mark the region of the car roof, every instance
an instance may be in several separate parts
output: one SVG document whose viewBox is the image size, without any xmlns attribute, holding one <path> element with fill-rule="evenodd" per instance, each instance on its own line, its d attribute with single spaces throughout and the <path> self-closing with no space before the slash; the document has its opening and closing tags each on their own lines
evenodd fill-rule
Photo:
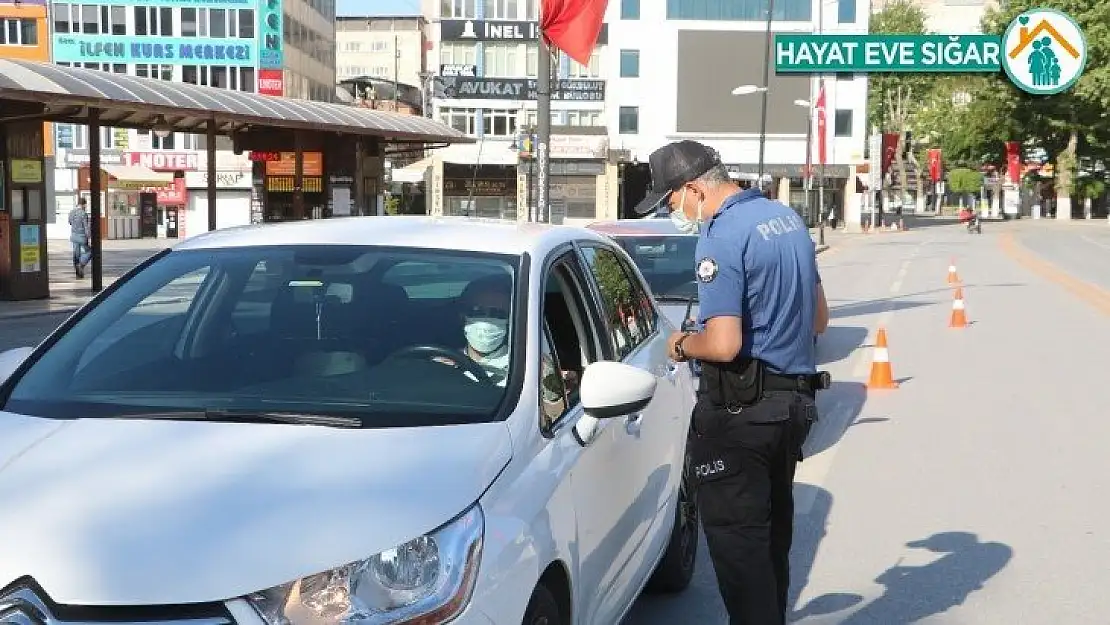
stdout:
<svg viewBox="0 0 1110 625">
<path fill-rule="evenodd" d="M 661 219 L 645 218 L 643 219 L 632 219 L 596 222 L 589 224 L 587 228 L 600 232 L 612 237 L 633 236 L 663 236 L 667 235 L 696 237 L 698 235 L 681 233 L 670 219 Z"/>
<path fill-rule="evenodd" d="M 388 216 L 363 216 L 297 221 L 226 228 L 192 237 L 175 246 L 174 250 L 187 250 L 292 245 L 363 245 L 452 250 L 519 255 L 525 253 L 542 256 L 558 245 L 573 240 L 592 240 L 603 242 L 607 238 L 585 228 L 534 223 L 523 223 L 467 217 Z"/>
</svg>

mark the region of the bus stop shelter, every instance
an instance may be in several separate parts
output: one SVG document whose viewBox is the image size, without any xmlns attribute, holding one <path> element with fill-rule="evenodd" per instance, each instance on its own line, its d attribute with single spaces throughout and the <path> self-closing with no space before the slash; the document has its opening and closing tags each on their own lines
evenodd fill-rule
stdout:
<svg viewBox="0 0 1110 625">
<path fill-rule="evenodd" d="M 388 146 L 399 151 L 416 152 L 457 143 L 471 143 L 475 140 L 445 125 L 427 118 L 329 103 L 291 99 L 36 62 L 0 59 L 0 253 L 0 299 L 33 299 L 49 297 L 45 228 L 47 210 L 44 169 L 44 121 L 87 125 L 91 172 L 100 172 L 100 127 L 111 127 L 207 135 L 207 229 L 215 231 L 217 210 L 216 136 L 230 136 L 236 152 L 295 152 L 293 203 L 302 202 L 303 152 L 322 151 L 326 162 L 336 163 L 353 179 L 355 201 L 362 201 L 369 171 L 378 171 Z M 103 289 L 101 230 L 101 175 L 90 176 L 90 208 L 93 292 Z"/>
</svg>

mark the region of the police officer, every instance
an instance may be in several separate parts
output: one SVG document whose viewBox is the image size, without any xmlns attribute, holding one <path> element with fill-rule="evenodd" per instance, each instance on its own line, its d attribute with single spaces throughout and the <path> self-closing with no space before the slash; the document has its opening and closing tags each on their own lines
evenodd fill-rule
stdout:
<svg viewBox="0 0 1110 625">
<path fill-rule="evenodd" d="M 670 337 L 670 355 L 675 361 L 698 360 L 702 371 L 688 448 L 702 521 L 721 594 L 733 625 L 780 625 L 785 623 L 789 585 L 789 553 L 793 528 L 793 480 L 803 441 L 816 418 L 815 393 L 828 385 L 828 375 L 816 373 L 814 336 L 827 328 L 828 309 L 816 264 L 815 246 L 803 221 L 792 209 L 768 199 L 757 188 L 742 190 L 730 177 L 715 151 L 696 141 L 681 141 L 661 147 L 649 156 L 653 191 L 636 208 L 641 215 L 667 202 L 672 220 L 684 232 L 699 232 L 695 263 L 700 332 L 680 331 Z"/>
</svg>

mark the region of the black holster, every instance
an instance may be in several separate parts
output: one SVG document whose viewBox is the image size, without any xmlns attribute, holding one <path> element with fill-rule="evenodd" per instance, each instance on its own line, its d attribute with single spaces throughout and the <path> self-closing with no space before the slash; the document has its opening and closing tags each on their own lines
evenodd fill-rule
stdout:
<svg viewBox="0 0 1110 625">
<path fill-rule="evenodd" d="M 764 364 L 759 360 L 748 358 L 738 358 L 728 363 L 702 362 L 701 385 L 701 392 L 705 393 L 712 405 L 734 409 L 753 405 L 763 397 L 764 389 Z"/>
</svg>

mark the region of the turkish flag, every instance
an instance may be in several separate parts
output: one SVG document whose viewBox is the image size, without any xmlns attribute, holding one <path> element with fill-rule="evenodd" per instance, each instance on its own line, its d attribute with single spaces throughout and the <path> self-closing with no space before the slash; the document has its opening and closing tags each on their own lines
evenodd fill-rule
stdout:
<svg viewBox="0 0 1110 625">
<path fill-rule="evenodd" d="M 884 174 L 889 171 L 897 150 L 900 136 L 899 133 L 882 133 L 882 153 L 881 170 Z"/>
<path fill-rule="evenodd" d="M 581 65 L 588 65 L 599 36 L 609 0 L 541 0 L 541 15 L 540 24 L 541 34 L 550 45 L 561 50 Z"/>
<path fill-rule="evenodd" d="M 937 182 L 941 179 L 942 167 L 942 153 L 941 149 L 929 149 L 927 153 L 930 178 L 933 182 Z"/>
<path fill-rule="evenodd" d="M 1006 141 L 1005 145 L 1007 161 L 1007 172 L 1011 183 L 1017 184 L 1021 182 L 1022 168 L 1021 163 L 1022 159 L 1021 150 L 1021 142 L 1017 141 Z"/>
<path fill-rule="evenodd" d="M 826 155 L 827 151 L 826 144 L 826 99 L 824 82 L 822 81 L 819 86 L 819 91 L 816 103 L 817 115 L 818 143 L 818 161 L 820 165 L 826 165 Z"/>
</svg>

